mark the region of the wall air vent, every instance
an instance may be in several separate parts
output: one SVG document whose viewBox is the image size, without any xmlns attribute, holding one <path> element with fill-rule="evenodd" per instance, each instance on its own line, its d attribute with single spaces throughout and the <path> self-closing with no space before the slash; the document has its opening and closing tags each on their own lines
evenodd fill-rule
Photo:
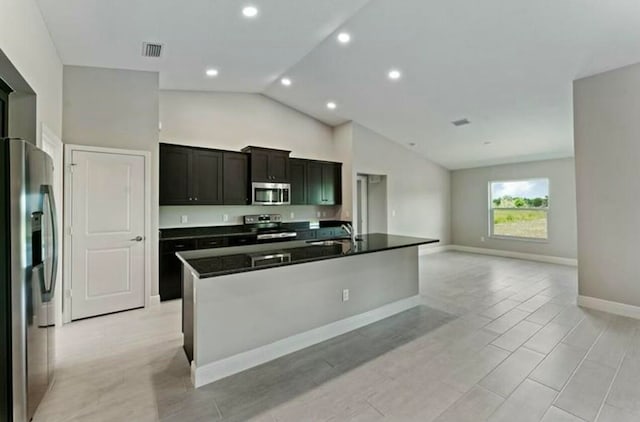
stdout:
<svg viewBox="0 0 640 422">
<path fill-rule="evenodd" d="M 467 118 L 463 118 L 463 119 L 456 120 L 452 122 L 453 125 L 457 127 L 466 125 L 470 124 L 470 122 Z"/>
<path fill-rule="evenodd" d="M 144 41 L 143 46 L 142 55 L 145 57 L 152 57 L 156 58 L 160 57 L 162 52 L 163 46 L 162 44 L 145 42 Z"/>
</svg>

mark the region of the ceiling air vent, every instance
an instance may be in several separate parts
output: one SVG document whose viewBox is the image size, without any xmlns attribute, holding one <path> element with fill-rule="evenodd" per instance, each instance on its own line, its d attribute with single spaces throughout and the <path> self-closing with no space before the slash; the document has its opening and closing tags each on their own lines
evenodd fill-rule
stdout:
<svg viewBox="0 0 640 422">
<path fill-rule="evenodd" d="M 456 120 L 452 122 L 453 125 L 457 127 L 466 125 L 470 124 L 470 122 L 467 118 L 463 118 L 463 119 Z"/>
<path fill-rule="evenodd" d="M 143 45 L 142 55 L 145 57 L 152 57 L 156 58 L 161 56 L 163 46 L 161 45 L 163 44 L 144 42 Z"/>
</svg>

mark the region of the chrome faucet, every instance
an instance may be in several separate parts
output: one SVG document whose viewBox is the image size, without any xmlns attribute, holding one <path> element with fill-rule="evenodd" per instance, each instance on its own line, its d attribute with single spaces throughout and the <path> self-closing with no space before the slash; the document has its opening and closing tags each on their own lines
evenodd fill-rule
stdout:
<svg viewBox="0 0 640 422">
<path fill-rule="evenodd" d="M 347 232 L 347 233 L 350 237 L 352 242 L 355 243 L 356 241 L 356 234 L 354 229 L 351 223 L 345 223 L 341 225 L 341 227 L 342 229 Z"/>
</svg>

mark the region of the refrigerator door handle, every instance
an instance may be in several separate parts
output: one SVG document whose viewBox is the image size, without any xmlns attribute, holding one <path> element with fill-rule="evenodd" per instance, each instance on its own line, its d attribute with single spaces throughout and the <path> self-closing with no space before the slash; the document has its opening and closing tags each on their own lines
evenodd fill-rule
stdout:
<svg viewBox="0 0 640 422">
<path fill-rule="evenodd" d="M 53 187 L 50 185 L 41 185 L 41 193 L 47 197 L 49 208 L 50 220 L 52 231 L 52 262 L 50 278 L 50 282 L 48 288 L 45 288 L 44 295 L 44 300 L 49 301 L 54 297 L 56 283 L 59 253 L 58 248 L 57 213 L 55 200 L 53 192 Z"/>
</svg>

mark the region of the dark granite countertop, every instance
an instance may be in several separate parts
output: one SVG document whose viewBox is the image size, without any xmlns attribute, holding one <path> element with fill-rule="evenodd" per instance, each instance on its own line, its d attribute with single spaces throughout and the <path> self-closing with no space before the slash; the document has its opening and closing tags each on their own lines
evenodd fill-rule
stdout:
<svg viewBox="0 0 640 422">
<path fill-rule="evenodd" d="M 160 241 L 165 240 L 172 240 L 193 239 L 215 237 L 238 236 L 256 234 L 256 228 L 248 228 L 243 225 L 227 225 L 225 226 L 189 227 L 183 228 L 168 228 L 160 229 Z M 282 227 L 296 231 L 309 230 L 315 230 L 310 227 L 310 222 L 305 221 L 303 222 L 286 222 L 282 223 Z M 322 220 L 318 222 L 320 228 L 333 227 L 339 227 L 344 223 L 350 223 L 349 221 L 333 220 Z"/>
<path fill-rule="evenodd" d="M 350 239 L 344 239 L 329 241 L 294 241 L 275 244 L 265 244 L 180 252 L 176 254 L 181 261 L 189 267 L 201 278 L 206 278 L 236 273 L 245 272 L 334 258 L 346 257 L 355 255 L 429 244 L 440 242 L 436 239 L 420 238 L 376 233 L 360 236 L 358 241 L 352 243 Z"/>
</svg>

